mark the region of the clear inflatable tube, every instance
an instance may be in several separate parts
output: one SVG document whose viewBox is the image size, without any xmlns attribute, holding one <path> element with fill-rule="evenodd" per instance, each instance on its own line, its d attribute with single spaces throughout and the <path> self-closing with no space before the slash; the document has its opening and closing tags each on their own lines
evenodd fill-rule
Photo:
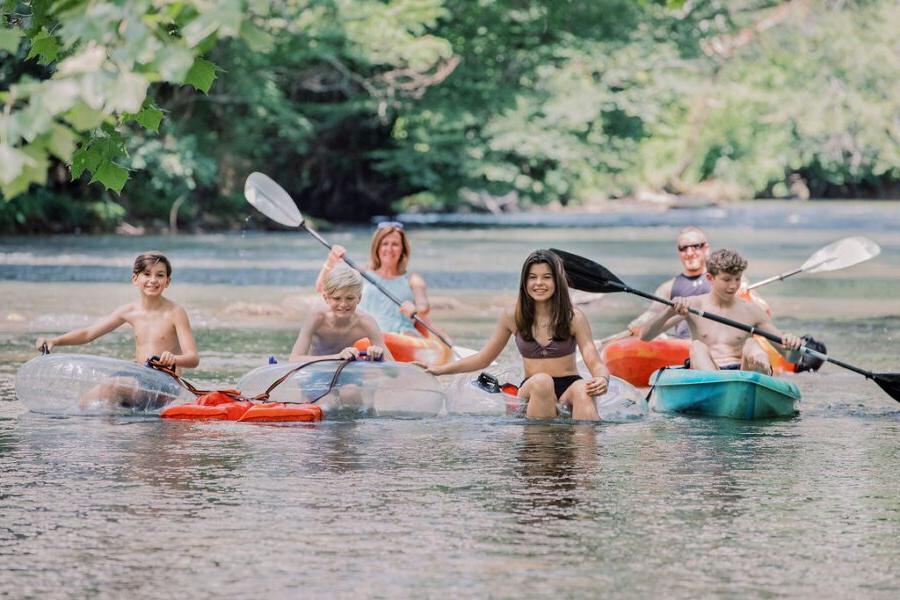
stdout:
<svg viewBox="0 0 900 600">
<path fill-rule="evenodd" d="M 177 383 L 171 376 L 141 364 L 111 358 L 74 354 L 50 354 L 36 357 L 21 366 L 17 373 L 15 385 L 17 398 L 32 412 L 57 415 L 158 414 L 167 405 L 186 403 L 194 400 L 194 396 Z"/>
<path fill-rule="evenodd" d="M 489 391 L 478 385 L 476 376 L 469 374 L 455 379 L 448 388 L 447 414 L 496 416 L 524 414 L 525 404 L 517 397 L 500 391 L 496 392 Z M 639 390 L 627 382 L 617 377 L 611 377 L 607 393 L 594 399 L 601 421 L 614 422 L 627 422 L 642 419 L 649 414 L 648 401 Z M 508 382 L 518 384 L 523 377 L 514 369 L 509 369 L 500 373 L 496 378 L 503 383 Z M 589 376 L 586 372 L 582 372 L 583 377 Z"/>
<path fill-rule="evenodd" d="M 334 390 L 315 403 L 322 408 L 326 418 L 381 416 L 418 418 L 436 416 L 444 410 L 445 392 L 435 377 L 418 367 L 404 363 L 390 362 L 355 361 L 346 365 L 340 374 Z M 283 402 L 298 403 L 309 402 L 326 392 L 340 363 L 336 362 L 320 362 L 304 367 L 273 390 L 269 398 L 270 402 Z M 260 367 L 243 376 L 237 385 L 244 396 L 253 396 L 263 392 L 276 380 L 299 365 L 295 363 Z"/>
</svg>

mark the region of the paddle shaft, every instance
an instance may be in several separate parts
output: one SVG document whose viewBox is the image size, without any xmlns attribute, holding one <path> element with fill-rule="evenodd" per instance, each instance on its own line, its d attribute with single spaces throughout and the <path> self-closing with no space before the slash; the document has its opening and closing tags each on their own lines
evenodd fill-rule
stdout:
<svg viewBox="0 0 900 600">
<path fill-rule="evenodd" d="M 601 265 L 583 257 L 561 250 L 551 249 L 563 260 L 571 288 L 597 293 L 626 292 L 673 307 L 674 302 L 630 287 Z M 873 373 L 828 356 L 805 346 L 800 346 L 799 351 L 824 361 L 830 362 L 872 380 L 895 400 L 900 401 L 900 373 Z M 773 342 L 780 344 L 781 340 L 773 334 L 727 318 L 694 309 L 688 309 L 690 313 L 754 334 L 760 335 Z"/>
<path fill-rule="evenodd" d="M 604 345 L 608 343 L 629 337 L 634 335 L 630 329 L 627 329 L 612 335 L 603 338 L 598 340 L 594 340 L 595 345 Z"/>
<path fill-rule="evenodd" d="M 759 335 L 781 346 L 781 338 L 774 334 L 722 316 L 692 308 L 687 310 L 692 314 L 715 321 L 722 324 L 745 331 L 753 335 Z M 875 374 L 833 358 L 805 346 L 800 346 L 799 351 L 804 353 L 832 363 L 862 375 L 873 380 Z M 608 281 L 609 285 L 619 287 L 622 291 L 643 297 L 670 306 L 674 306 L 674 302 L 646 292 L 632 288 L 619 282 Z"/>
<path fill-rule="evenodd" d="M 760 281 L 747 287 L 748 292 L 749 291 L 776 281 L 781 281 L 792 276 L 818 267 L 834 260 L 834 257 L 832 257 L 813 264 L 806 267 L 801 267 Z"/>
<path fill-rule="evenodd" d="M 780 281 L 797 274 L 805 272 L 814 272 L 818 270 L 828 271 L 839 270 L 869 260 L 880 253 L 880 248 L 873 242 L 865 238 L 844 238 L 820 249 L 809 258 L 806 263 L 795 269 L 750 285 L 747 289 L 751 290 L 776 281 Z M 810 262 L 817 259 L 817 262 Z"/>
<path fill-rule="evenodd" d="M 401 301 L 381 285 L 365 270 L 361 268 L 353 261 L 345 255 L 342 260 L 349 266 L 361 274 L 361 276 L 386 296 L 399 307 L 403 304 Z M 456 352 L 452 345 L 443 335 L 438 332 L 414 313 L 410 317 L 420 324 L 438 339 L 452 350 Z M 298 226 L 310 234 L 327 248 L 331 251 L 332 245 L 314 230 L 306 226 L 305 221 Z"/>
<path fill-rule="evenodd" d="M 801 268 L 797 268 L 797 269 L 790 271 L 765 279 L 753 284 L 748 286 L 747 289 L 749 291 L 776 281 L 781 281 L 788 277 L 798 274 L 805 270 Z"/>
</svg>

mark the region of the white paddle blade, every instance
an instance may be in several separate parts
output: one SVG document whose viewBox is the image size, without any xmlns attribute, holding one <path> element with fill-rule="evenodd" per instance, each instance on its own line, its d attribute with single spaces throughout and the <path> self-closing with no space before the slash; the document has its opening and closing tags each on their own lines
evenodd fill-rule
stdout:
<svg viewBox="0 0 900 600">
<path fill-rule="evenodd" d="M 837 241 L 824 247 L 811 256 L 801 267 L 802 271 L 810 273 L 833 271 L 849 267 L 870 259 L 880 254 L 880 247 L 873 241 L 864 237 L 849 237 Z"/>
<path fill-rule="evenodd" d="M 281 224 L 292 227 L 298 227 L 303 224 L 303 217 L 290 195 L 277 183 L 266 175 L 258 172 L 252 172 L 245 181 L 244 194 L 249 203 L 262 213 L 271 219 Z"/>
</svg>

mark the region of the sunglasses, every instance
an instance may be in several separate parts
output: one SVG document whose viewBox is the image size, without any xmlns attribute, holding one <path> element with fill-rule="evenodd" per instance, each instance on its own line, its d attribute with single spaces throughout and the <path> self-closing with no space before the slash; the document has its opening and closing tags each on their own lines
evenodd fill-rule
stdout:
<svg viewBox="0 0 900 600">
<path fill-rule="evenodd" d="M 384 221 L 377 224 L 377 230 L 388 228 L 394 228 L 402 230 L 404 229 L 403 223 L 396 221 Z"/>
<path fill-rule="evenodd" d="M 703 243 L 688 244 L 684 245 L 680 245 L 677 247 L 678 251 L 682 253 L 686 252 L 691 249 L 699 251 L 707 246 L 707 242 L 701 242 Z"/>
</svg>

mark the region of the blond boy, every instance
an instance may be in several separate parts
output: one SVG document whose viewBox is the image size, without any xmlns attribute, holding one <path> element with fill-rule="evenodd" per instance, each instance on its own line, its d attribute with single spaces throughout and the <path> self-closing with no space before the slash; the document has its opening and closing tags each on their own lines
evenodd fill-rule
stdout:
<svg viewBox="0 0 900 600">
<path fill-rule="evenodd" d="M 325 304 L 315 306 L 306 317 L 290 355 L 290 362 L 299 362 L 315 357 L 328 357 L 348 359 L 359 358 L 359 352 L 353 345 L 355 341 L 361 338 L 368 338 L 371 343 L 366 353 L 370 359 L 386 358 L 392 360 L 390 353 L 385 349 L 383 336 L 375 320 L 367 314 L 357 311 L 362 292 L 362 277 L 354 270 L 343 264 L 338 264 L 331 271 L 325 280 L 322 295 Z"/>
</svg>

